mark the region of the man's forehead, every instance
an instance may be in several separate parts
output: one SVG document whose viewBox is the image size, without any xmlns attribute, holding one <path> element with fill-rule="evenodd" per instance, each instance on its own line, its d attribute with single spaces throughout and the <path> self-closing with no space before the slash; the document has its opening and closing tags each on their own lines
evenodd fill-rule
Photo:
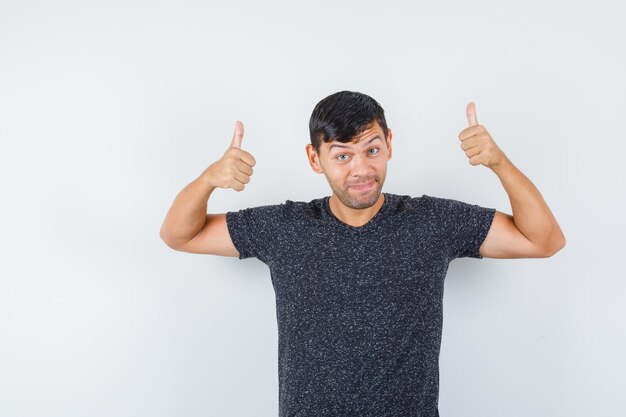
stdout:
<svg viewBox="0 0 626 417">
<path fill-rule="evenodd" d="M 365 138 L 368 143 L 376 139 L 384 140 L 384 133 L 382 129 L 377 123 L 375 123 L 369 127 L 357 136 L 354 139 L 353 137 L 351 142 L 345 143 L 334 140 L 330 142 L 324 142 L 323 145 L 329 149 L 333 147 L 343 147 L 345 148 L 350 147 L 362 142 Z"/>
</svg>

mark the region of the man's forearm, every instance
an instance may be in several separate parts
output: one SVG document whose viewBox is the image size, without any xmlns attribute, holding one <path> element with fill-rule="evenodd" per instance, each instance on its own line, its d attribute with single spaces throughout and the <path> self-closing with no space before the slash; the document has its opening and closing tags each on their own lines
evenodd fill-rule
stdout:
<svg viewBox="0 0 626 417">
<path fill-rule="evenodd" d="M 565 236 L 541 194 L 535 186 L 506 156 L 503 162 L 491 168 L 500 180 L 509 197 L 513 213 L 514 222 L 516 226 L 525 237 L 535 244 L 545 249 L 549 252 L 556 251 L 565 246 Z"/>
<path fill-rule="evenodd" d="M 166 216 L 160 231 L 160 236 L 169 246 L 173 246 L 184 243 L 194 237 L 201 231 L 205 224 L 206 220 L 208 199 L 215 188 L 209 181 L 206 175 L 203 174 L 180 191 L 176 197 Z"/>
</svg>

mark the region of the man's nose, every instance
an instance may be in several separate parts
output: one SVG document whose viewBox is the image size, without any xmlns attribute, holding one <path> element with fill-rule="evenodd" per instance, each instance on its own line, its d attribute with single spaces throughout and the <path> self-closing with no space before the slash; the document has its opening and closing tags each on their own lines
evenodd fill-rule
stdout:
<svg viewBox="0 0 626 417">
<path fill-rule="evenodd" d="M 370 162 L 366 155 L 357 155 L 352 159 L 351 173 L 356 176 L 366 176 L 371 172 Z"/>
</svg>

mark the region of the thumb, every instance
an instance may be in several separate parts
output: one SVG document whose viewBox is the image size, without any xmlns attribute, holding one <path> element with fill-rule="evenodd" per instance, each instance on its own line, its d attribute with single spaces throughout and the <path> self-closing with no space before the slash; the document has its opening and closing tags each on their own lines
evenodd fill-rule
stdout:
<svg viewBox="0 0 626 417">
<path fill-rule="evenodd" d="M 477 125 L 478 123 L 476 115 L 476 110 L 475 103 L 473 102 L 469 102 L 466 109 L 466 113 L 468 122 L 470 127 L 473 126 Z"/>
<path fill-rule="evenodd" d="M 243 124 L 241 121 L 237 120 L 231 143 L 231 147 L 241 148 L 242 140 L 244 132 Z"/>
</svg>

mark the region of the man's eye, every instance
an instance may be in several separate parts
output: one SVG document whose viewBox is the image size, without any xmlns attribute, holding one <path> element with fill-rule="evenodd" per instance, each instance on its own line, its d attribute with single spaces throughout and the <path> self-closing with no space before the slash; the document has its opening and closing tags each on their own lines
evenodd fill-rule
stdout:
<svg viewBox="0 0 626 417">
<path fill-rule="evenodd" d="M 339 158 L 343 156 L 348 156 L 344 154 L 341 154 L 336 157 Z M 339 159 L 342 160 L 346 160 L 344 159 Z"/>
<path fill-rule="evenodd" d="M 372 148 L 369 150 L 375 150 L 377 151 L 373 154 L 377 154 L 379 150 L 378 148 Z"/>
</svg>

